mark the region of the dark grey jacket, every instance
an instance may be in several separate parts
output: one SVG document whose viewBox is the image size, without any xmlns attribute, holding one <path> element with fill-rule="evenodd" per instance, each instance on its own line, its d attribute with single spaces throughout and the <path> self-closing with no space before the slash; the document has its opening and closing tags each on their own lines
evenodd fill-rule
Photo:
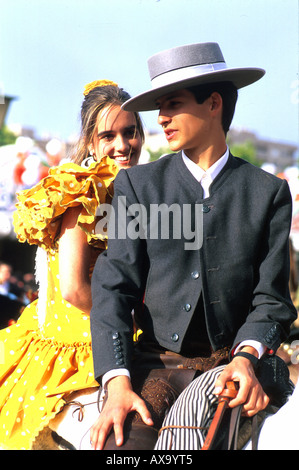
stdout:
<svg viewBox="0 0 299 470">
<path fill-rule="evenodd" d="M 165 156 L 158 161 L 119 172 L 115 182 L 115 193 L 113 201 L 114 217 L 107 252 L 97 260 L 92 279 L 93 305 L 91 313 L 91 326 L 95 376 L 99 377 L 110 369 L 125 367 L 130 369 L 132 349 L 132 327 L 131 312 L 137 302 L 143 301 L 144 307 L 138 318 L 139 326 L 165 348 L 178 353 L 201 294 L 203 298 L 208 336 L 213 348 L 232 347 L 243 340 L 257 340 L 275 351 L 288 332 L 290 324 L 296 317 L 296 311 L 290 299 L 288 287 L 289 267 L 288 240 L 291 217 L 291 197 L 287 182 L 265 172 L 230 154 L 227 164 L 211 185 L 209 198 L 204 199 L 201 186 L 187 169 L 180 154 Z M 201 217 L 202 213 L 202 235 L 192 245 L 189 232 L 195 231 L 195 226 L 201 231 Z M 158 206 L 162 216 L 156 228 Z M 167 216 L 169 220 L 169 234 L 167 224 Z M 173 222 L 168 214 L 173 214 Z"/>
</svg>

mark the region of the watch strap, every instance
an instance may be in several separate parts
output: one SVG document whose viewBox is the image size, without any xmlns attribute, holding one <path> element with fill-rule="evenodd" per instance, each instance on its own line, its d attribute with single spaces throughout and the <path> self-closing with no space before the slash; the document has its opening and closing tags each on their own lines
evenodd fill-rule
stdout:
<svg viewBox="0 0 299 470">
<path fill-rule="evenodd" d="M 258 363 L 259 363 L 259 359 L 252 354 L 245 352 L 239 351 L 241 352 L 237 352 L 233 357 L 234 358 L 240 356 L 238 357 L 243 357 L 249 359 L 252 364 L 254 368 L 257 367 Z"/>
</svg>

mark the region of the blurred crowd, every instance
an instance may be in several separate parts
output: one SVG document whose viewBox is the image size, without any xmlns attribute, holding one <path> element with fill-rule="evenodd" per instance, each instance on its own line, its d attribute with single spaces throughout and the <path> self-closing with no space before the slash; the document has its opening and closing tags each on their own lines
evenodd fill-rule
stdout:
<svg viewBox="0 0 299 470">
<path fill-rule="evenodd" d="M 16 322 L 26 305 L 37 298 L 37 286 L 35 281 L 34 274 L 30 273 L 23 274 L 13 271 L 13 267 L 11 264 L 4 261 L 0 261 L 0 328 L 4 328 L 15 322 Z"/>
</svg>

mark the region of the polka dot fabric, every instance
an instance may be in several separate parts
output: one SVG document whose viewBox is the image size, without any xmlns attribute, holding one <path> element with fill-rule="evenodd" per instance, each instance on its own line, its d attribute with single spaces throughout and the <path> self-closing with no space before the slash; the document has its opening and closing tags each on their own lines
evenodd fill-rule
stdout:
<svg viewBox="0 0 299 470">
<path fill-rule="evenodd" d="M 38 314 L 38 300 L 34 301 L 25 309 L 17 323 L 0 331 L 1 354 L 0 361 L 0 448 L 12 450 L 30 449 L 37 435 L 62 408 L 68 395 L 74 391 L 99 386 L 94 379 L 89 315 L 79 310 L 63 299 L 59 286 L 59 261 L 56 243 L 51 242 L 56 239 L 51 235 L 49 245 L 43 243 L 43 247 L 47 246 L 47 300 L 45 321 L 43 327 L 39 329 Z M 104 187 L 116 176 L 111 170 L 109 178 L 101 178 L 101 182 L 105 181 Z M 86 223 L 86 213 L 95 214 L 96 210 L 82 206 Z M 90 198 L 97 201 L 106 201 L 106 193 Z M 101 175 L 101 167 L 97 163 L 97 182 Z M 47 230 L 43 227 L 43 240 L 47 240 Z M 94 249 L 94 262 L 101 249 Z M 94 247 L 94 237 L 90 236 L 90 242 Z M 85 169 L 85 179 L 91 178 Z M 92 227 L 93 223 L 90 217 L 88 224 Z M 78 197 L 73 193 L 72 202 Z M 33 197 L 38 200 L 38 193 Z M 64 192 L 64 200 L 68 199 Z M 38 214 L 37 204 L 35 210 Z M 29 198 L 26 204 L 30 204 Z"/>
<path fill-rule="evenodd" d="M 83 206 L 78 219 L 78 224 L 87 235 L 89 244 L 106 247 L 106 236 L 95 232 L 97 210 L 101 203 L 111 202 L 111 195 L 110 186 L 118 171 L 116 164 L 108 157 L 104 157 L 101 161 L 92 163 L 87 169 L 72 163 L 67 163 L 49 170 L 49 175 L 34 187 L 17 194 L 18 201 L 16 205 L 17 210 L 13 213 L 13 222 L 19 241 L 37 245 L 47 249 L 56 247 L 60 231 L 61 215 L 70 207 Z"/>
</svg>

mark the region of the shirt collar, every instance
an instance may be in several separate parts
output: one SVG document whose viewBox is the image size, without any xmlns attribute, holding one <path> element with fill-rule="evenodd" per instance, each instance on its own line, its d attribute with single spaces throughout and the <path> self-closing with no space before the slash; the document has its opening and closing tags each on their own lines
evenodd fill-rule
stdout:
<svg viewBox="0 0 299 470">
<path fill-rule="evenodd" d="M 228 160 L 229 154 L 229 148 L 227 147 L 226 151 L 222 157 L 221 157 L 209 168 L 206 171 L 201 168 L 195 163 L 187 157 L 183 150 L 182 153 L 182 157 L 185 164 L 191 173 L 196 179 L 196 180 L 200 182 L 204 174 L 207 174 L 212 182 L 221 171 L 224 167 Z"/>
</svg>

